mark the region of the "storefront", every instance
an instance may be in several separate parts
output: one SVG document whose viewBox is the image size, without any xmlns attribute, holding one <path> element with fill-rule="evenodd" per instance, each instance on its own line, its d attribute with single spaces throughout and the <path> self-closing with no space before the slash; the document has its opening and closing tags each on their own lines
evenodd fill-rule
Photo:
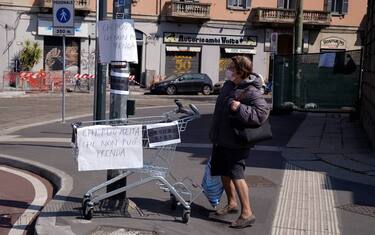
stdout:
<svg viewBox="0 0 375 235">
<path fill-rule="evenodd" d="M 225 79 L 225 72 L 227 67 L 231 61 L 231 58 L 238 55 L 246 56 L 251 59 L 252 62 L 253 60 L 253 55 L 256 54 L 256 50 L 255 49 L 251 49 L 231 48 L 222 48 L 224 47 L 220 48 L 220 52 L 219 71 L 219 81 L 224 81 Z"/>
<path fill-rule="evenodd" d="M 257 40 L 257 36 L 238 36 L 219 34 L 197 34 L 187 33 L 165 32 L 164 34 L 163 41 L 165 45 L 165 75 L 188 73 L 207 73 L 214 82 L 225 79 L 225 71 L 226 67 L 230 61 L 230 58 L 236 55 L 245 55 L 252 59 L 256 52 Z"/>
<path fill-rule="evenodd" d="M 95 38 L 95 34 L 90 33 L 90 23 L 85 22 L 75 24 L 75 32 L 74 36 L 66 36 L 65 53 L 66 71 L 71 74 L 84 73 L 88 73 L 95 74 L 95 42 L 91 39 Z M 63 42 L 62 37 L 53 36 L 52 25 L 52 21 L 42 18 L 38 19 L 38 35 L 43 37 L 43 69 L 46 71 L 57 71 L 63 69 Z"/>
<path fill-rule="evenodd" d="M 192 73 L 200 73 L 200 63 L 201 47 L 175 46 L 166 46 L 166 64 L 165 71 L 166 77 L 173 74 Z"/>
</svg>

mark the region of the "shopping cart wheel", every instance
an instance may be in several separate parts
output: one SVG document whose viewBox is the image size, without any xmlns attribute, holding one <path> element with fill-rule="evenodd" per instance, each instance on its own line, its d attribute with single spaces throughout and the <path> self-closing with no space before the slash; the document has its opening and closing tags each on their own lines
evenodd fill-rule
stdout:
<svg viewBox="0 0 375 235">
<path fill-rule="evenodd" d="M 90 195 L 86 194 L 83 196 L 81 207 L 82 205 L 82 209 L 83 208 L 86 202 L 87 201 L 91 201 L 92 197 Z"/>
<path fill-rule="evenodd" d="M 170 194 L 171 206 L 171 210 L 176 210 L 178 203 L 177 199 L 176 198 L 173 194 Z"/>
<path fill-rule="evenodd" d="M 184 209 L 183 212 L 182 218 L 182 222 L 186 224 L 189 222 L 190 216 L 190 210 L 188 210 Z"/>
<path fill-rule="evenodd" d="M 91 220 L 93 216 L 93 206 L 91 204 L 89 199 L 85 200 L 83 205 L 82 208 L 82 214 L 83 218 L 87 220 Z"/>
</svg>

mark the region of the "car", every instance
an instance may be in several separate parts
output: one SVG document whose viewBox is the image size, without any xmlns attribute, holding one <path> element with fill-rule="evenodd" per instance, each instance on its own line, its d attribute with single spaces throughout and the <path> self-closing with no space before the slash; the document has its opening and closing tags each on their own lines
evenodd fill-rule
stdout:
<svg viewBox="0 0 375 235">
<path fill-rule="evenodd" d="M 213 89 L 213 94 L 219 94 L 222 88 L 225 81 L 220 81 L 216 83 L 215 82 Z M 257 76 L 261 78 L 263 82 L 263 84 L 261 90 L 262 94 L 264 94 L 267 87 L 264 81 L 264 79 L 262 75 L 255 73 L 254 73 L 249 76 Z"/>
<path fill-rule="evenodd" d="M 178 93 L 196 92 L 200 92 L 205 95 L 210 95 L 213 89 L 212 81 L 207 74 L 201 73 L 186 73 L 179 75 L 172 75 L 167 77 L 166 79 L 154 84 L 150 88 L 150 93 L 165 93 L 169 95 L 174 95 Z"/>
</svg>

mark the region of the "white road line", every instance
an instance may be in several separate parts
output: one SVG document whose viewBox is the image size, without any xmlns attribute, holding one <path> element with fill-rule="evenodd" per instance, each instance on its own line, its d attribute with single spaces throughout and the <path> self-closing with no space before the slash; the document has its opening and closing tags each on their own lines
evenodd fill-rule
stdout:
<svg viewBox="0 0 375 235">
<path fill-rule="evenodd" d="M 48 198 L 47 190 L 43 183 L 40 180 L 33 176 L 24 172 L 13 169 L 0 166 L 0 170 L 14 174 L 19 176 L 25 179 L 30 182 L 33 186 L 35 191 L 35 195 L 34 199 L 30 204 L 30 205 L 19 218 L 14 224 L 12 228 L 9 233 L 9 235 L 22 235 L 28 225 L 32 223 L 33 220 L 36 216 L 39 210 L 30 208 L 38 208 L 42 209 Z"/>
<path fill-rule="evenodd" d="M 37 126 L 49 124 L 57 122 L 61 122 L 61 118 L 57 118 L 59 119 L 54 119 L 37 123 L 27 124 L 22 126 L 18 126 L 10 128 L 3 130 L 0 131 L 0 135 L 4 135 L 8 134 L 24 129 Z M 176 105 L 163 105 L 159 106 L 154 106 L 140 107 L 136 109 L 138 110 L 157 109 L 163 108 L 167 108 L 171 107 L 172 108 L 176 108 Z M 71 120 L 89 117 L 92 117 L 93 113 L 88 113 L 80 115 L 72 116 L 65 118 L 66 121 Z M 199 106 L 213 106 L 216 104 L 214 103 L 197 103 L 194 105 Z"/>
<path fill-rule="evenodd" d="M 288 235 L 295 234 L 331 234 L 329 235 L 341 234 L 338 224 L 338 219 L 334 201 L 334 192 L 332 188 L 330 178 L 326 175 L 319 172 L 307 171 L 298 168 L 290 164 L 286 164 L 285 171 L 282 182 L 275 216 L 273 221 L 272 230 L 272 235 L 284 234 Z"/>
</svg>

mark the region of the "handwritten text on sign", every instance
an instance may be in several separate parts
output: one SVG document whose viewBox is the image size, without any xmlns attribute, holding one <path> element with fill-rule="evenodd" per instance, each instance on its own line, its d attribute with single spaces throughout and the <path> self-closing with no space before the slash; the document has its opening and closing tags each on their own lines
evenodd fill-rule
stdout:
<svg viewBox="0 0 375 235">
<path fill-rule="evenodd" d="M 78 156 L 78 170 L 81 171 L 97 170 L 116 169 L 143 168 L 142 128 L 142 125 L 120 126 L 114 126 L 98 125 L 94 126 L 78 128 L 77 133 L 77 142 L 79 151 Z"/>
<path fill-rule="evenodd" d="M 109 63 L 112 61 L 124 61 L 129 62 L 138 63 L 138 59 L 136 38 L 135 31 L 133 25 L 133 20 L 119 19 L 114 20 L 107 20 L 98 22 L 98 27 L 100 62 L 105 63 Z"/>
</svg>

